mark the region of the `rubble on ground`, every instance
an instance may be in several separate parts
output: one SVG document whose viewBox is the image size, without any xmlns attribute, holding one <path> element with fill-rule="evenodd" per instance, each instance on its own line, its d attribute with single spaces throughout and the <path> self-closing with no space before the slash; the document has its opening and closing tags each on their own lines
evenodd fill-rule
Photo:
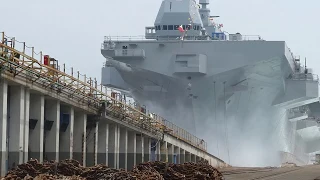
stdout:
<svg viewBox="0 0 320 180">
<path fill-rule="evenodd" d="M 174 164 L 156 161 L 157 162 L 150 162 L 142 163 L 136 166 L 130 171 L 126 171 L 122 169 L 113 169 L 103 165 L 98 165 L 91 167 L 82 167 L 79 162 L 75 160 L 64 160 L 58 163 L 53 161 L 40 163 L 36 160 L 30 160 L 29 162 L 19 165 L 15 168 L 9 171 L 7 175 L 1 180 L 52 180 L 56 179 L 73 180 L 97 180 L 101 179 L 112 180 L 222 180 L 224 179 L 221 173 L 215 168 L 203 162 L 194 163 Z"/>
</svg>

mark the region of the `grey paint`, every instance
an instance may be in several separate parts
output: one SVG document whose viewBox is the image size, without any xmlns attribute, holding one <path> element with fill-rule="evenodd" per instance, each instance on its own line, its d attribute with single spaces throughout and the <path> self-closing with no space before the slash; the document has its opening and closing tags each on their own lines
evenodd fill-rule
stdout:
<svg viewBox="0 0 320 180">
<path fill-rule="evenodd" d="M 246 141 L 242 133 L 250 129 L 247 124 L 255 123 L 266 128 L 257 133 L 267 135 L 271 133 L 278 134 L 281 142 L 276 148 L 303 156 L 303 150 L 295 150 L 302 142 L 300 136 L 290 130 L 291 125 L 285 115 L 287 109 L 314 102 L 318 95 L 318 78 L 293 79 L 296 74 L 303 74 L 304 69 L 299 67 L 292 53 L 284 41 L 271 41 L 259 40 L 253 41 L 237 40 L 210 40 L 211 31 L 216 32 L 220 31 L 209 26 L 205 36 L 190 33 L 184 40 L 180 40 L 182 35 L 179 31 L 166 31 L 158 30 L 152 35 L 154 39 L 142 40 L 126 40 L 112 39 L 104 42 L 101 51 L 102 55 L 106 58 L 108 63 L 116 69 L 118 73 L 109 68 L 104 68 L 102 78 L 105 84 L 117 86 L 124 84 L 122 88 L 131 92 L 132 96 L 151 110 L 158 113 L 194 134 L 203 138 L 211 137 L 211 141 L 221 141 L 221 139 L 228 139 L 227 134 L 233 136 L 229 144 L 233 149 L 237 149 L 237 145 L 241 140 Z M 173 23 L 184 24 L 190 13 L 190 1 L 173 1 L 172 5 L 178 5 L 175 3 L 181 3 L 179 7 L 175 7 L 168 11 L 168 0 L 164 0 L 155 21 L 155 26 Z M 229 130 L 222 130 L 227 121 L 231 121 L 236 128 Z M 210 13 L 206 6 L 206 1 L 196 14 Z M 119 73 L 122 78 L 116 83 L 108 79 L 107 75 L 118 77 Z M 277 120 L 283 123 L 279 129 L 269 128 L 277 124 Z M 225 153 L 219 156 L 227 159 L 227 154 Z M 212 130 L 216 130 L 215 137 L 212 136 Z M 114 47 L 110 48 L 110 42 L 114 42 Z M 213 145 L 209 146 L 209 151 L 213 151 Z M 223 148 L 227 153 L 228 144 Z M 283 135 L 283 131 L 291 133 Z M 202 22 L 205 29 L 207 24 Z M 311 72 L 306 76 L 312 76 Z M 202 21 L 206 21 L 205 17 Z"/>
</svg>

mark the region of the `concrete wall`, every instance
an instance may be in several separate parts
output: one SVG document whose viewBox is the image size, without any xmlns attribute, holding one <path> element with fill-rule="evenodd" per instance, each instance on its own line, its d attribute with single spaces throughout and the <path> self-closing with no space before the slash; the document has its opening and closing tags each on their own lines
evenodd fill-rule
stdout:
<svg viewBox="0 0 320 180">
<path fill-rule="evenodd" d="M 90 113 L 80 108 L 43 94 L 20 85 L 8 83 L 1 78 L 0 85 L 0 115 L 1 121 L 0 125 L 1 171 L 1 175 L 4 175 L 9 169 L 27 161 L 31 158 L 36 158 L 41 162 L 45 160 L 60 160 L 72 158 L 78 161 L 85 166 L 91 166 L 99 163 L 106 164 L 111 167 L 118 168 L 130 169 L 135 165 L 142 162 L 159 160 L 163 157 L 161 160 L 178 163 L 205 159 L 215 166 L 223 166 L 222 161 L 207 153 L 196 149 L 190 145 L 174 138 L 170 136 L 165 136 L 163 141 L 154 135 L 150 134 L 128 124 L 107 116 L 99 118 L 100 120 L 92 126 L 93 119 Z"/>
</svg>

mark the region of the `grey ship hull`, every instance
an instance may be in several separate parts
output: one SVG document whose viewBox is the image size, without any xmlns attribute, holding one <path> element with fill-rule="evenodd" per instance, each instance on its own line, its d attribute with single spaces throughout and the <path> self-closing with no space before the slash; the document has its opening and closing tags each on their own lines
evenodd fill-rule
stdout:
<svg viewBox="0 0 320 180">
<path fill-rule="evenodd" d="M 294 67 L 292 55 L 284 42 L 256 41 L 172 41 L 168 42 L 154 41 L 117 41 L 116 49 L 126 46 L 137 45 L 138 48 L 133 48 L 129 52 L 144 50 L 145 54 L 139 55 L 128 55 L 128 50 L 122 51 L 126 55 L 120 54 L 116 55 L 114 50 L 103 48 L 101 53 L 107 58 L 113 57 L 114 60 L 110 60 L 111 67 L 104 67 L 102 77 L 111 77 L 103 83 L 128 90 L 141 104 L 145 104 L 149 110 L 158 114 L 202 138 L 208 141 L 208 150 L 235 165 L 245 162 L 249 165 L 267 165 L 279 163 L 276 152 L 283 151 L 297 154 L 298 136 L 288 120 L 286 110 L 291 107 L 299 106 L 306 101 L 313 101 L 317 94 L 311 94 L 303 96 L 286 96 L 286 80 L 293 71 Z M 186 63 L 182 62 L 178 57 L 183 57 Z"/>
<path fill-rule="evenodd" d="M 209 6 L 210 0 L 163 0 L 153 26 L 146 28 L 144 40 L 119 40 L 118 37 L 104 40 L 102 53 L 107 59 L 107 65 L 102 70 L 102 84 L 127 91 L 141 104 L 146 105 L 151 112 L 156 112 L 177 125 L 208 141 L 208 150 L 212 153 L 233 165 L 250 166 L 278 165 L 282 162 L 290 161 L 299 164 L 305 164 L 308 160 L 308 153 L 320 150 L 319 136 L 307 134 L 305 130 L 318 129 L 317 125 L 320 124 L 320 117 L 317 109 L 320 109 L 318 94 L 318 78 L 311 73 L 306 67 L 301 67 L 299 59 L 295 59 L 283 41 L 266 41 L 253 37 L 244 37 L 239 33 L 227 35 L 222 29 L 223 25 L 216 22 L 217 16 L 211 16 Z"/>
</svg>

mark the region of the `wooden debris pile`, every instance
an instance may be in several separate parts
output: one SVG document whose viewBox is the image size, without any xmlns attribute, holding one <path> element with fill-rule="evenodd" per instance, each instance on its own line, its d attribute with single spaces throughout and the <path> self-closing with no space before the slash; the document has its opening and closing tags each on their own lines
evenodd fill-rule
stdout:
<svg viewBox="0 0 320 180">
<path fill-rule="evenodd" d="M 222 180 L 224 179 L 221 173 L 213 167 L 205 163 L 195 163 L 173 164 L 162 162 L 152 162 L 142 163 L 134 167 L 132 171 L 126 171 L 122 169 L 113 169 L 103 165 L 99 165 L 92 167 L 82 167 L 79 162 L 74 160 L 64 160 L 58 163 L 51 161 L 40 164 L 37 160 L 31 160 L 24 164 L 18 165 L 18 167 L 9 171 L 7 175 L 2 180 L 13 180 L 18 179 L 29 180 L 33 179 L 40 180 L 60 179 L 71 180 L 96 180 L 100 179 L 113 180 Z"/>
</svg>

